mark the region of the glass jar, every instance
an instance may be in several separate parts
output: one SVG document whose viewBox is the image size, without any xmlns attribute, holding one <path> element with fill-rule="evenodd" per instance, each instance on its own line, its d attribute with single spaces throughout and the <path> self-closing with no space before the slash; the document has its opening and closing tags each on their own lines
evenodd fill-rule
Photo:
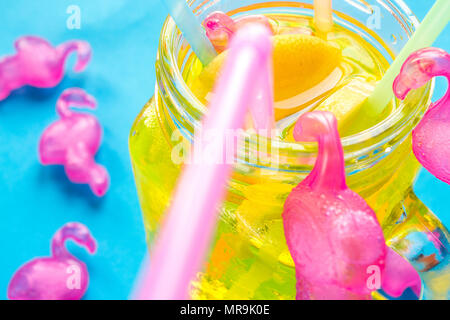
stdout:
<svg viewBox="0 0 450 320">
<path fill-rule="evenodd" d="M 211 252 L 204 269 L 192 285 L 191 297 L 202 299 L 295 299 L 295 269 L 285 241 L 281 216 L 285 199 L 290 192 L 311 171 L 317 151 L 316 144 L 265 141 L 270 146 L 269 156 L 264 159 L 255 159 L 257 137 L 246 133 L 243 138 L 247 140 L 240 150 L 226 198 L 220 210 L 220 218 Z M 411 150 L 411 132 L 420 120 L 430 102 L 433 87 L 432 83 L 412 93 L 384 120 L 367 130 L 342 139 L 345 156 L 348 187 L 363 197 L 375 211 L 384 231 L 387 243 L 410 262 L 419 272 L 423 281 L 421 299 L 449 299 L 450 278 L 448 252 L 449 233 L 432 212 L 414 195 L 412 187 L 420 167 Z M 192 58 L 191 50 L 172 20 L 168 18 L 162 30 L 156 65 L 156 84 L 154 97 L 143 107 L 132 128 L 129 140 L 132 163 L 150 250 L 183 164 L 174 161 L 179 144 L 190 143 L 206 109 L 193 94 L 185 82 L 187 61 Z M 402 0 L 378 0 L 356 1 L 334 0 L 333 4 L 336 23 L 358 33 L 390 62 L 411 36 L 418 21 Z M 207 1 L 199 0 L 189 2 L 199 19 L 204 19 L 209 13 L 219 10 L 234 15 L 269 13 L 289 13 L 312 16 L 312 0 L 299 2 L 248 0 Z M 383 298 L 382 293 L 374 293 L 375 298 Z M 373 29 L 362 28 L 365 24 L 370 25 Z M 377 13 L 381 20 L 375 21 Z"/>
</svg>

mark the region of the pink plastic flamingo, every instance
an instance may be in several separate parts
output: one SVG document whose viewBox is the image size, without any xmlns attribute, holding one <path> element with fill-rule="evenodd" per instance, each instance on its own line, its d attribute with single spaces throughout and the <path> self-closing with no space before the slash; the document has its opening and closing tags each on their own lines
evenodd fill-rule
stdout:
<svg viewBox="0 0 450 320">
<path fill-rule="evenodd" d="M 42 88 L 47 88 L 54 87 L 63 79 L 65 61 L 71 52 L 77 51 L 78 60 L 74 68 L 75 72 L 80 72 L 84 70 L 89 62 L 91 57 L 91 47 L 86 41 L 70 41 L 60 45 L 55 48 L 48 42 L 44 39 L 34 36 L 26 36 L 18 39 L 15 43 L 15 47 L 17 51 L 16 55 L 12 56 L 7 56 L 0 60 L 0 101 L 6 99 L 12 91 L 26 85 Z"/>
<path fill-rule="evenodd" d="M 66 174 L 71 181 L 75 183 L 88 184 L 95 195 L 100 196 L 104 196 L 109 186 L 109 175 L 104 167 L 96 163 L 94 157 L 100 146 L 102 135 L 102 127 L 94 116 L 87 114 L 76 113 L 70 110 L 71 105 L 84 106 L 93 109 L 97 106 L 94 98 L 86 93 L 82 89 L 74 88 L 64 90 L 57 103 L 57 111 L 61 118 L 48 127 L 44 132 L 40 140 L 39 149 L 40 160 L 43 165 L 64 165 Z"/>
<path fill-rule="evenodd" d="M 203 25 L 206 31 L 208 37 L 218 53 L 225 51 L 228 47 L 229 41 L 236 32 L 238 30 L 250 23 L 259 23 L 269 28 L 273 34 L 302 34 L 311 35 L 313 34 L 310 29 L 303 27 L 291 28 L 293 27 L 281 27 L 276 25 L 274 21 L 263 15 L 251 15 L 239 18 L 233 19 L 223 12 L 217 11 L 212 13 L 204 20 Z"/>
<path fill-rule="evenodd" d="M 315 166 L 310 175 L 293 190 L 285 203 L 283 215 L 285 234 L 289 248 L 296 266 L 297 286 L 297 299 L 370 299 L 370 292 L 382 286 L 388 295 L 399 296 L 408 287 L 412 286 L 418 295 L 420 288 L 420 277 L 412 266 L 395 253 L 386 247 L 382 230 L 373 211 L 362 198 L 347 187 L 345 176 L 343 151 L 337 128 L 337 121 L 332 113 L 315 111 L 304 115 L 298 121 L 294 130 L 294 136 L 297 141 L 318 141 L 319 151 Z M 380 279 L 369 286 L 368 282 L 372 272 L 378 272 Z M 388 263 L 393 265 L 393 269 L 384 268 Z"/>
<path fill-rule="evenodd" d="M 431 105 L 421 121 L 413 132 L 413 150 L 416 157 L 421 164 L 437 178 L 450 185 L 450 90 L 447 90 L 445 96 L 435 103 Z M 441 76 L 445 77 L 450 81 L 450 54 L 441 49 L 435 48 L 425 48 L 414 53 L 407 59 L 394 83 L 393 89 L 396 96 L 403 100 L 412 89 L 420 88 L 434 77 Z"/>
<path fill-rule="evenodd" d="M 262 15 L 253 15 L 236 19 L 234 20 L 223 12 L 216 11 L 212 13 L 204 20 L 203 25 L 205 27 L 206 33 L 209 39 L 210 39 L 216 50 L 219 53 L 225 50 L 228 46 L 229 41 L 234 33 L 245 25 L 249 23 L 260 23 L 264 25 L 273 31 L 272 26 L 268 18 Z"/>
<path fill-rule="evenodd" d="M 87 227 L 79 223 L 67 223 L 54 235 L 51 246 L 52 257 L 37 258 L 30 261 L 21 267 L 14 275 L 8 287 L 8 298 L 14 300 L 78 300 L 82 298 L 85 293 L 88 286 L 89 276 L 86 265 L 69 253 L 65 247 L 65 241 L 71 239 L 88 250 L 92 255 L 96 250 L 96 244 L 95 240 L 91 235 Z"/>
</svg>

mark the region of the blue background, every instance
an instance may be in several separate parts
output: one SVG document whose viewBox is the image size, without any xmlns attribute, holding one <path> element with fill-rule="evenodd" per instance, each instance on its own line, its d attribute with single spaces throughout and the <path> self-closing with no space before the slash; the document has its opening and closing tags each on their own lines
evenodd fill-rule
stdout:
<svg viewBox="0 0 450 320">
<path fill-rule="evenodd" d="M 87 225 L 98 241 L 98 253 L 93 256 L 69 242 L 69 249 L 88 265 L 91 281 L 85 299 L 127 299 L 146 249 L 145 236 L 128 153 L 128 134 L 134 119 L 147 100 L 152 96 L 155 78 L 154 65 L 160 30 L 166 15 L 164 7 L 156 0 L 2 0 L 0 6 L 0 56 L 13 53 L 13 42 L 19 36 L 29 34 L 40 35 L 55 44 L 72 39 L 82 39 L 90 42 L 94 53 L 93 59 L 85 72 L 77 74 L 70 70 L 74 61 L 73 56 L 68 65 L 66 77 L 58 87 L 44 90 L 25 88 L 18 90 L 0 105 L 0 299 L 5 299 L 7 286 L 16 269 L 33 257 L 49 255 L 49 242 L 55 231 L 68 221 L 78 221 Z M 68 182 L 61 167 L 43 167 L 38 163 L 37 146 L 42 131 L 57 118 L 55 111 L 55 103 L 62 90 L 75 86 L 81 87 L 98 99 L 98 109 L 94 112 L 104 126 L 104 141 L 97 157 L 98 162 L 107 166 L 111 176 L 111 186 L 106 198 L 96 199 L 86 186 L 74 185 Z M 416 186 L 417 195 L 450 226 L 449 204 L 450 186 L 439 181 L 423 170 Z M 81 30 L 69 30 L 66 26 L 66 21 L 69 16 L 66 12 L 68 5 L 78 5 L 81 9 Z M 421 20 L 432 4 L 431 0 L 406 1 Z M 449 32 L 448 27 L 435 45 L 450 51 Z M 436 98 L 444 94 L 447 84 L 441 80 L 437 85 Z"/>
</svg>

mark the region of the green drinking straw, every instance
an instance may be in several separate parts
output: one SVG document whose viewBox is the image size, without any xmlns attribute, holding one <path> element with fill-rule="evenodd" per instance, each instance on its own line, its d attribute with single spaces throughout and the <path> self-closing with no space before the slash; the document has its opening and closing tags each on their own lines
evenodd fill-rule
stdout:
<svg viewBox="0 0 450 320">
<path fill-rule="evenodd" d="M 393 83 L 396 77 L 399 73 L 403 64 L 412 53 L 420 49 L 431 46 L 436 39 L 446 26 L 450 20 L 450 0 L 437 0 L 436 2 L 424 19 L 411 38 L 404 47 L 389 68 L 383 77 L 378 83 L 373 92 L 366 100 L 361 109 L 365 111 L 368 116 L 376 116 L 382 113 L 385 108 L 393 98 Z"/>
<path fill-rule="evenodd" d="M 217 54 L 213 46 L 207 37 L 204 29 L 186 2 L 186 0 L 160 0 L 167 8 L 171 16 L 196 55 L 203 64 L 203 65 L 207 65 Z"/>
</svg>

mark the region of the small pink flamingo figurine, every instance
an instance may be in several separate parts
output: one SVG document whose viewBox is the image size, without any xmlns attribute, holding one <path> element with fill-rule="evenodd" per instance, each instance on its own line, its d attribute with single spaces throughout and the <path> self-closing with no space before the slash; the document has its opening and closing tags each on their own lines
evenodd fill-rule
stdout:
<svg viewBox="0 0 450 320">
<path fill-rule="evenodd" d="M 26 36 L 18 39 L 15 43 L 15 47 L 17 51 L 16 55 L 12 56 L 7 56 L 0 60 L 0 101 L 6 99 L 12 91 L 26 85 L 42 88 L 47 88 L 54 87 L 63 79 L 65 61 L 71 52 L 77 51 L 78 60 L 74 68 L 75 72 L 80 72 L 84 70 L 89 62 L 91 57 L 91 47 L 86 41 L 70 41 L 60 45 L 55 48 L 48 42 L 44 39 L 34 36 Z"/>
<path fill-rule="evenodd" d="M 234 20 L 226 14 L 219 11 L 217 11 L 212 13 L 204 20 L 203 25 L 205 27 L 206 33 L 208 37 L 211 41 L 215 48 L 218 53 L 223 52 L 228 46 L 229 41 L 234 33 L 241 28 L 246 24 L 251 23 L 261 23 L 273 31 L 272 26 L 268 18 L 262 15 L 253 15 L 236 19 Z"/>
<path fill-rule="evenodd" d="M 337 122 L 333 113 L 316 111 L 303 115 L 298 121 L 294 130 L 294 136 L 297 141 L 318 141 L 319 151 L 315 166 L 310 175 L 293 190 L 285 202 L 283 216 L 284 228 L 288 246 L 296 266 L 297 288 L 297 299 L 305 300 L 312 299 L 371 299 L 371 291 L 383 287 L 388 295 L 399 296 L 407 287 L 412 286 L 417 294 L 420 293 L 420 277 L 412 266 L 394 252 L 387 248 L 383 234 L 374 212 L 360 196 L 350 190 L 346 184 L 343 150 L 337 128 Z M 385 267 L 387 263 L 393 263 L 395 268 L 386 273 Z M 372 272 L 375 276 L 378 271 L 379 277 L 371 279 Z M 395 277 L 401 278 L 399 283 Z"/>
<path fill-rule="evenodd" d="M 96 242 L 85 225 L 73 222 L 65 225 L 53 236 L 51 247 L 52 257 L 37 258 L 30 261 L 21 267 L 14 275 L 8 287 L 8 298 L 12 300 L 78 300 L 82 298 L 87 289 L 89 281 L 89 276 L 87 268 L 85 264 L 69 253 L 65 247 L 65 241 L 71 239 L 88 250 L 92 255 L 96 250 Z"/>
<path fill-rule="evenodd" d="M 102 135 L 102 129 L 98 121 L 94 116 L 87 114 L 76 113 L 70 110 L 70 107 L 74 105 L 87 107 L 93 109 L 97 106 L 94 98 L 86 93 L 82 89 L 74 88 L 64 90 L 57 103 L 57 111 L 61 119 L 55 122 L 45 130 L 40 140 L 39 149 L 40 160 L 43 165 L 64 165 L 66 174 L 73 183 L 88 184 L 95 195 L 100 197 L 104 195 L 108 189 L 109 185 L 109 175 L 104 167 L 96 163 L 94 157 L 100 146 Z"/>
<path fill-rule="evenodd" d="M 428 110 L 421 121 L 413 132 L 413 152 L 420 163 L 437 178 L 450 185 L 450 90 L 447 90 L 445 96 L 435 103 L 431 104 Z M 446 77 L 450 83 L 450 54 L 441 49 L 435 48 L 425 48 L 414 53 L 407 59 L 394 83 L 393 89 L 395 94 L 398 98 L 403 100 L 412 89 L 420 88 L 434 77 L 442 76 Z"/>
</svg>

